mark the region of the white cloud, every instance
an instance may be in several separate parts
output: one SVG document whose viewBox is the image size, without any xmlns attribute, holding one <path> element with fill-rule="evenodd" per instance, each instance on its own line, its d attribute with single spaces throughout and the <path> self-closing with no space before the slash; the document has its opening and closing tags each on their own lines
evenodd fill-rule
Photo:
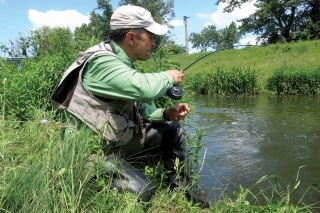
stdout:
<svg viewBox="0 0 320 213">
<path fill-rule="evenodd" d="M 226 27 L 233 21 L 238 25 L 240 24 L 236 22 L 236 21 L 247 17 L 255 12 L 256 8 L 254 5 L 255 1 L 252 2 L 241 4 L 241 8 L 238 8 L 234 9 L 234 11 L 230 13 L 224 13 L 223 10 L 227 5 L 226 3 L 219 4 L 217 11 L 211 14 L 211 20 L 217 27 L 217 29 L 225 28 Z"/>
<path fill-rule="evenodd" d="M 28 14 L 29 19 L 33 25 L 33 29 L 37 29 L 43 26 L 58 27 L 56 26 L 64 27 L 68 27 L 72 30 L 76 29 L 75 28 L 75 27 L 80 26 L 84 23 L 89 23 L 89 21 L 90 15 L 84 15 L 80 13 L 75 10 L 66 10 L 64 11 L 52 10 L 44 12 L 36 11 L 38 10 L 29 9 Z"/>
<path fill-rule="evenodd" d="M 182 26 L 184 25 L 183 21 L 179 20 L 172 20 L 174 21 L 170 21 L 169 24 L 173 26 L 173 27 Z"/>
<path fill-rule="evenodd" d="M 223 9 L 228 5 L 224 3 L 223 4 L 219 4 L 217 11 L 211 14 L 211 22 L 218 28 L 216 29 L 221 29 L 226 27 L 233 21 L 239 26 L 240 23 L 237 23 L 237 20 L 242 19 L 247 17 L 255 12 L 257 8 L 254 6 L 255 2 L 254 0 L 253 2 L 245 3 L 241 5 L 241 8 L 235 8 L 233 12 L 229 13 L 223 13 Z M 252 45 L 256 44 L 256 36 L 255 36 L 251 34 L 247 34 L 244 38 L 241 39 L 239 43 L 242 44 L 252 44 Z"/>
<path fill-rule="evenodd" d="M 210 15 L 202 13 L 197 13 L 196 16 L 202 18 L 209 19 L 210 17 Z"/>
<path fill-rule="evenodd" d="M 214 25 L 213 23 L 209 21 L 210 22 L 206 22 L 205 24 L 205 28 L 206 27 Z"/>
<path fill-rule="evenodd" d="M 247 34 L 245 37 L 240 40 L 239 44 L 245 45 L 249 44 L 252 45 L 256 45 L 256 40 L 257 42 L 256 37 L 258 37 L 252 34 Z"/>
</svg>

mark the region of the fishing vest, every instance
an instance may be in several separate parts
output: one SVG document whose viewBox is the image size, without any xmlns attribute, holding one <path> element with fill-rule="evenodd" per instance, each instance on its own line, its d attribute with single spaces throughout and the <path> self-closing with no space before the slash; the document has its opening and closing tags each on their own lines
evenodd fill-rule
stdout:
<svg viewBox="0 0 320 213">
<path fill-rule="evenodd" d="M 64 109 L 76 117 L 98 134 L 101 135 L 106 139 L 108 143 L 112 143 L 116 146 L 120 146 L 129 142 L 133 138 L 134 131 L 138 132 L 139 128 L 142 128 L 143 124 L 143 120 L 138 110 L 138 103 L 133 101 L 127 101 L 112 99 L 99 98 L 87 91 L 82 82 L 82 74 L 85 66 L 90 58 L 98 54 L 103 53 L 111 54 L 117 56 L 110 43 L 102 42 L 97 45 L 90 48 L 84 52 L 80 52 L 77 57 L 75 62 L 66 70 L 58 86 L 55 90 L 51 97 L 51 104 L 57 109 Z"/>
</svg>

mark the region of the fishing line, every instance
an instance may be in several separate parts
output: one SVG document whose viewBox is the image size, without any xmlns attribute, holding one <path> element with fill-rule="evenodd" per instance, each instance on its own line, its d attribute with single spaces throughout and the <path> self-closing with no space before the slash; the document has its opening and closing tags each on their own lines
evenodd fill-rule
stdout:
<svg viewBox="0 0 320 213">
<path fill-rule="evenodd" d="M 315 67 L 319 68 L 317 65 L 313 64 L 312 63 L 301 58 L 295 55 L 291 54 L 287 52 L 285 52 L 285 53 L 298 59 L 306 63 Z"/>
</svg>

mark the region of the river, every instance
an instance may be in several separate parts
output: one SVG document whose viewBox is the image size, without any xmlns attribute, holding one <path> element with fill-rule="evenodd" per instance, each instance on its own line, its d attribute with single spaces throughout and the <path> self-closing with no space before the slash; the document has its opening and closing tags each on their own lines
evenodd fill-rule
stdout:
<svg viewBox="0 0 320 213">
<path fill-rule="evenodd" d="M 191 115 L 186 122 L 205 130 L 205 135 L 200 143 L 204 146 L 199 156 L 204 163 L 199 166 L 200 183 L 206 191 L 208 200 L 214 202 L 221 199 L 224 195 L 234 197 L 232 192 L 239 190 L 240 185 L 251 190 L 258 198 L 247 197 L 248 201 L 262 205 L 266 204 L 265 194 L 270 200 L 272 190 L 275 183 L 279 184 L 277 190 L 285 192 L 290 191 L 291 202 L 295 204 L 303 197 L 302 201 L 309 205 L 320 201 L 320 103 L 320 97 L 304 96 L 287 96 L 265 95 L 243 96 L 204 96 L 198 95 L 193 97 L 194 102 Z M 256 184 L 264 175 L 276 175 L 275 179 L 271 178 Z M 299 183 L 296 189 L 293 188 Z"/>
</svg>

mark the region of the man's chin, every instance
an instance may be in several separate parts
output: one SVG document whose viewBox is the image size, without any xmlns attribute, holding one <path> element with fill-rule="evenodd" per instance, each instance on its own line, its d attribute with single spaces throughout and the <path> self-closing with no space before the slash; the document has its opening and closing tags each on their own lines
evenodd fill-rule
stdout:
<svg viewBox="0 0 320 213">
<path fill-rule="evenodd" d="M 151 56 L 151 55 L 152 54 L 148 53 L 143 60 L 144 60 L 144 61 L 149 59 Z"/>
</svg>

